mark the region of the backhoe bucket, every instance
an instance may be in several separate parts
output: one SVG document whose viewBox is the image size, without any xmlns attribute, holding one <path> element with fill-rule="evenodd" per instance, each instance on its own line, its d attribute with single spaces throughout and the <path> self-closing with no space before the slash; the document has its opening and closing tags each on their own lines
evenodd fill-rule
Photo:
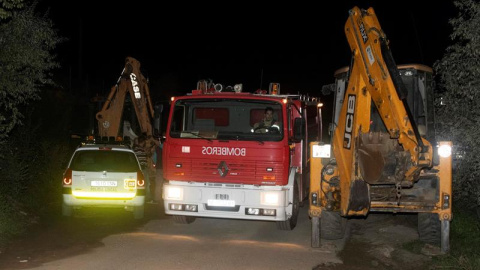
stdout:
<svg viewBox="0 0 480 270">
<path fill-rule="evenodd" d="M 398 143 L 396 139 L 391 139 L 388 133 L 380 132 L 371 132 L 363 134 L 359 135 L 358 158 L 358 162 L 361 175 L 364 181 L 370 184 L 395 184 L 397 179 L 402 179 L 406 167 L 405 156 L 406 154 Z"/>
</svg>

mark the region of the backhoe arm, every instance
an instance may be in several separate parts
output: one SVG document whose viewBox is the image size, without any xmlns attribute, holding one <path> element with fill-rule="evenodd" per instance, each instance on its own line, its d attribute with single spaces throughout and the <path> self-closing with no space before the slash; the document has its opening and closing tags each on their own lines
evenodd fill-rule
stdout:
<svg viewBox="0 0 480 270">
<path fill-rule="evenodd" d="M 400 65 L 401 74 L 391 54 L 387 38 L 381 28 L 373 9 L 363 10 L 355 7 L 349 11 L 349 17 L 345 25 L 345 32 L 352 54 L 352 62 L 349 69 L 344 68 L 335 73 L 335 105 L 342 109 L 335 111 L 333 119 L 335 126 L 331 145 L 318 142 L 311 142 L 310 185 L 310 205 L 309 212 L 312 222 L 312 247 L 320 247 L 320 237 L 327 239 L 343 238 L 346 220 L 342 216 L 366 215 L 371 212 L 418 213 L 418 227 L 419 239 L 432 244 L 440 244 L 443 252 L 447 252 L 449 248 L 450 221 L 452 217 L 452 170 L 451 141 L 436 141 L 435 162 L 433 162 L 433 149 L 429 140 L 435 141 L 434 131 L 432 69 L 421 65 Z"/>
<path fill-rule="evenodd" d="M 429 142 L 420 136 L 416 125 L 406 103 L 406 92 L 393 59 L 389 50 L 386 37 L 381 28 L 373 9 L 364 10 L 354 7 L 349 13 L 349 17 L 345 26 L 345 32 L 352 52 L 353 64 L 350 70 L 348 85 L 345 94 L 345 101 L 342 107 L 339 120 L 334 135 L 333 149 L 341 179 L 341 190 L 342 210 L 343 214 L 365 214 L 369 207 L 369 184 L 378 184 L 386 182 L 395 183 L 399 188 L 409 181 L 411 185 L 417 178 L 421 170 L 432 165 L 432 148 Z M 371 133 L 372 114 L 371 106 L 372 101 L 388 133 Z"/>
<path fill-rule="evenodd" d="M 102 136 L 115 137 L 120 135 L 119 131 L 121 124 L 125 100 L 127 92 L 130 93 L 131 98 L 142 133 L 146 133 L 148 135 L 152 135 L 151 117 L 152 119 L 154 112 L 150 97 L 150 93 L 146 78 L 142 74 L 140 71 L 140 63 L 135 59 L 127 56 L 125 66 L 116 85 L 113 86 L 107 99 L 100 112 L 97 113 L 96 118 L 98 121 L 99 135 Z"/>
</svg>

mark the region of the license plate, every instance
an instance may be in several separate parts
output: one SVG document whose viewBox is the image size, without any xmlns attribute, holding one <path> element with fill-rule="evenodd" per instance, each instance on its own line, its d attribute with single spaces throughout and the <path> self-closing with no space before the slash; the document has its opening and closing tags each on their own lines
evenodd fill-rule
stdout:
<svg viewBox="0 0 480 270">
<path fill-rule="evenodd" d="M 94 187 L 116 187 L 117 185 L 117 181 L 91 181 L 91 186 Z"/>
<path fill-rule="evenodd" d="M 212 199 L 207 201 L 208 206 L 219 206 L 230 207 L 234 207 L 235 205 L 235 201 L 233 200 L 214 200 Z"/>
</svg>

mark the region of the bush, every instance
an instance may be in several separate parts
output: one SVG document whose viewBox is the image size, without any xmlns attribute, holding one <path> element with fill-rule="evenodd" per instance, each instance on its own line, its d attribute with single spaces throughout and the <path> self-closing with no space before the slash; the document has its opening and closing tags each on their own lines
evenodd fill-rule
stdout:
<svg viewBox="0 0 480 270">
<path fill-rule="evenodd" d="M 34 106 L 27 109 L 26 118 L 23 125 L 17 126 L 13 131 L 6 144 L 0 145 L 0 153 L 4 153 L 0 157 L 0 184 L 0 203 L 2 208 L 0 212 L 0 237 L 8 238 L 24 231 L 27 226 L 43 215 L 59 209 L 62 188 L 61 184 L 62 174 L 67 160 L 73 152 L 73 148 L 69 142 L 69 134 L 72 111 L 72 99 L 60 91 L 45 91 L 42 95 L 42 99 Z"/>
<path fill-rule="evenodd" d="M 443 91 L 437 101 L 436 114 L 438 123 L 442 123 L 440 130 L 437 130 L 438 139 L 453 141 L 454 145 L 467 150 L 463 159 L 458 161 L 453 175 L 454 187 L 454 200 L 469 207 L 480 205 L 480 146 L 478 142 L 478 128 L 480 124 L 480 90 L 480 42 L 480 2 L 472 0 L 462 0 L 454 2 L 459 11 L 458 17 L 449 20 L 454 29 L 451 37 L 453 44 L 449 46 L 443 58 L 433 65 L 440 79 L 439 89 Z"/>
</svg>

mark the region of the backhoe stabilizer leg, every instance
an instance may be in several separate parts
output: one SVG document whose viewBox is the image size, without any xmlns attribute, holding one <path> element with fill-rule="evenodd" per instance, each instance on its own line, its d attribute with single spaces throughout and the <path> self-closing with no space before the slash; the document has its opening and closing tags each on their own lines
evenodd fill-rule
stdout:
<svg viewBox="0 0 480 270">
<path fill-rule="evenodd" d="M 319 248 L 321 243 L 320 242 L 320 221 L 320 217 L 312 217 L 311 220 L 312 229 L 311 236 L 311 247 L 314 248 Z"/>
<path fill-rule="evenodd" d="M 448 252 L 450 249 L 449 237 L 450 235 L 450 220 L 446 219 L 442 219 L 444 220 L 441 220 L 441 251 L 444 253 L 448 253 Z"/>
</svg>

